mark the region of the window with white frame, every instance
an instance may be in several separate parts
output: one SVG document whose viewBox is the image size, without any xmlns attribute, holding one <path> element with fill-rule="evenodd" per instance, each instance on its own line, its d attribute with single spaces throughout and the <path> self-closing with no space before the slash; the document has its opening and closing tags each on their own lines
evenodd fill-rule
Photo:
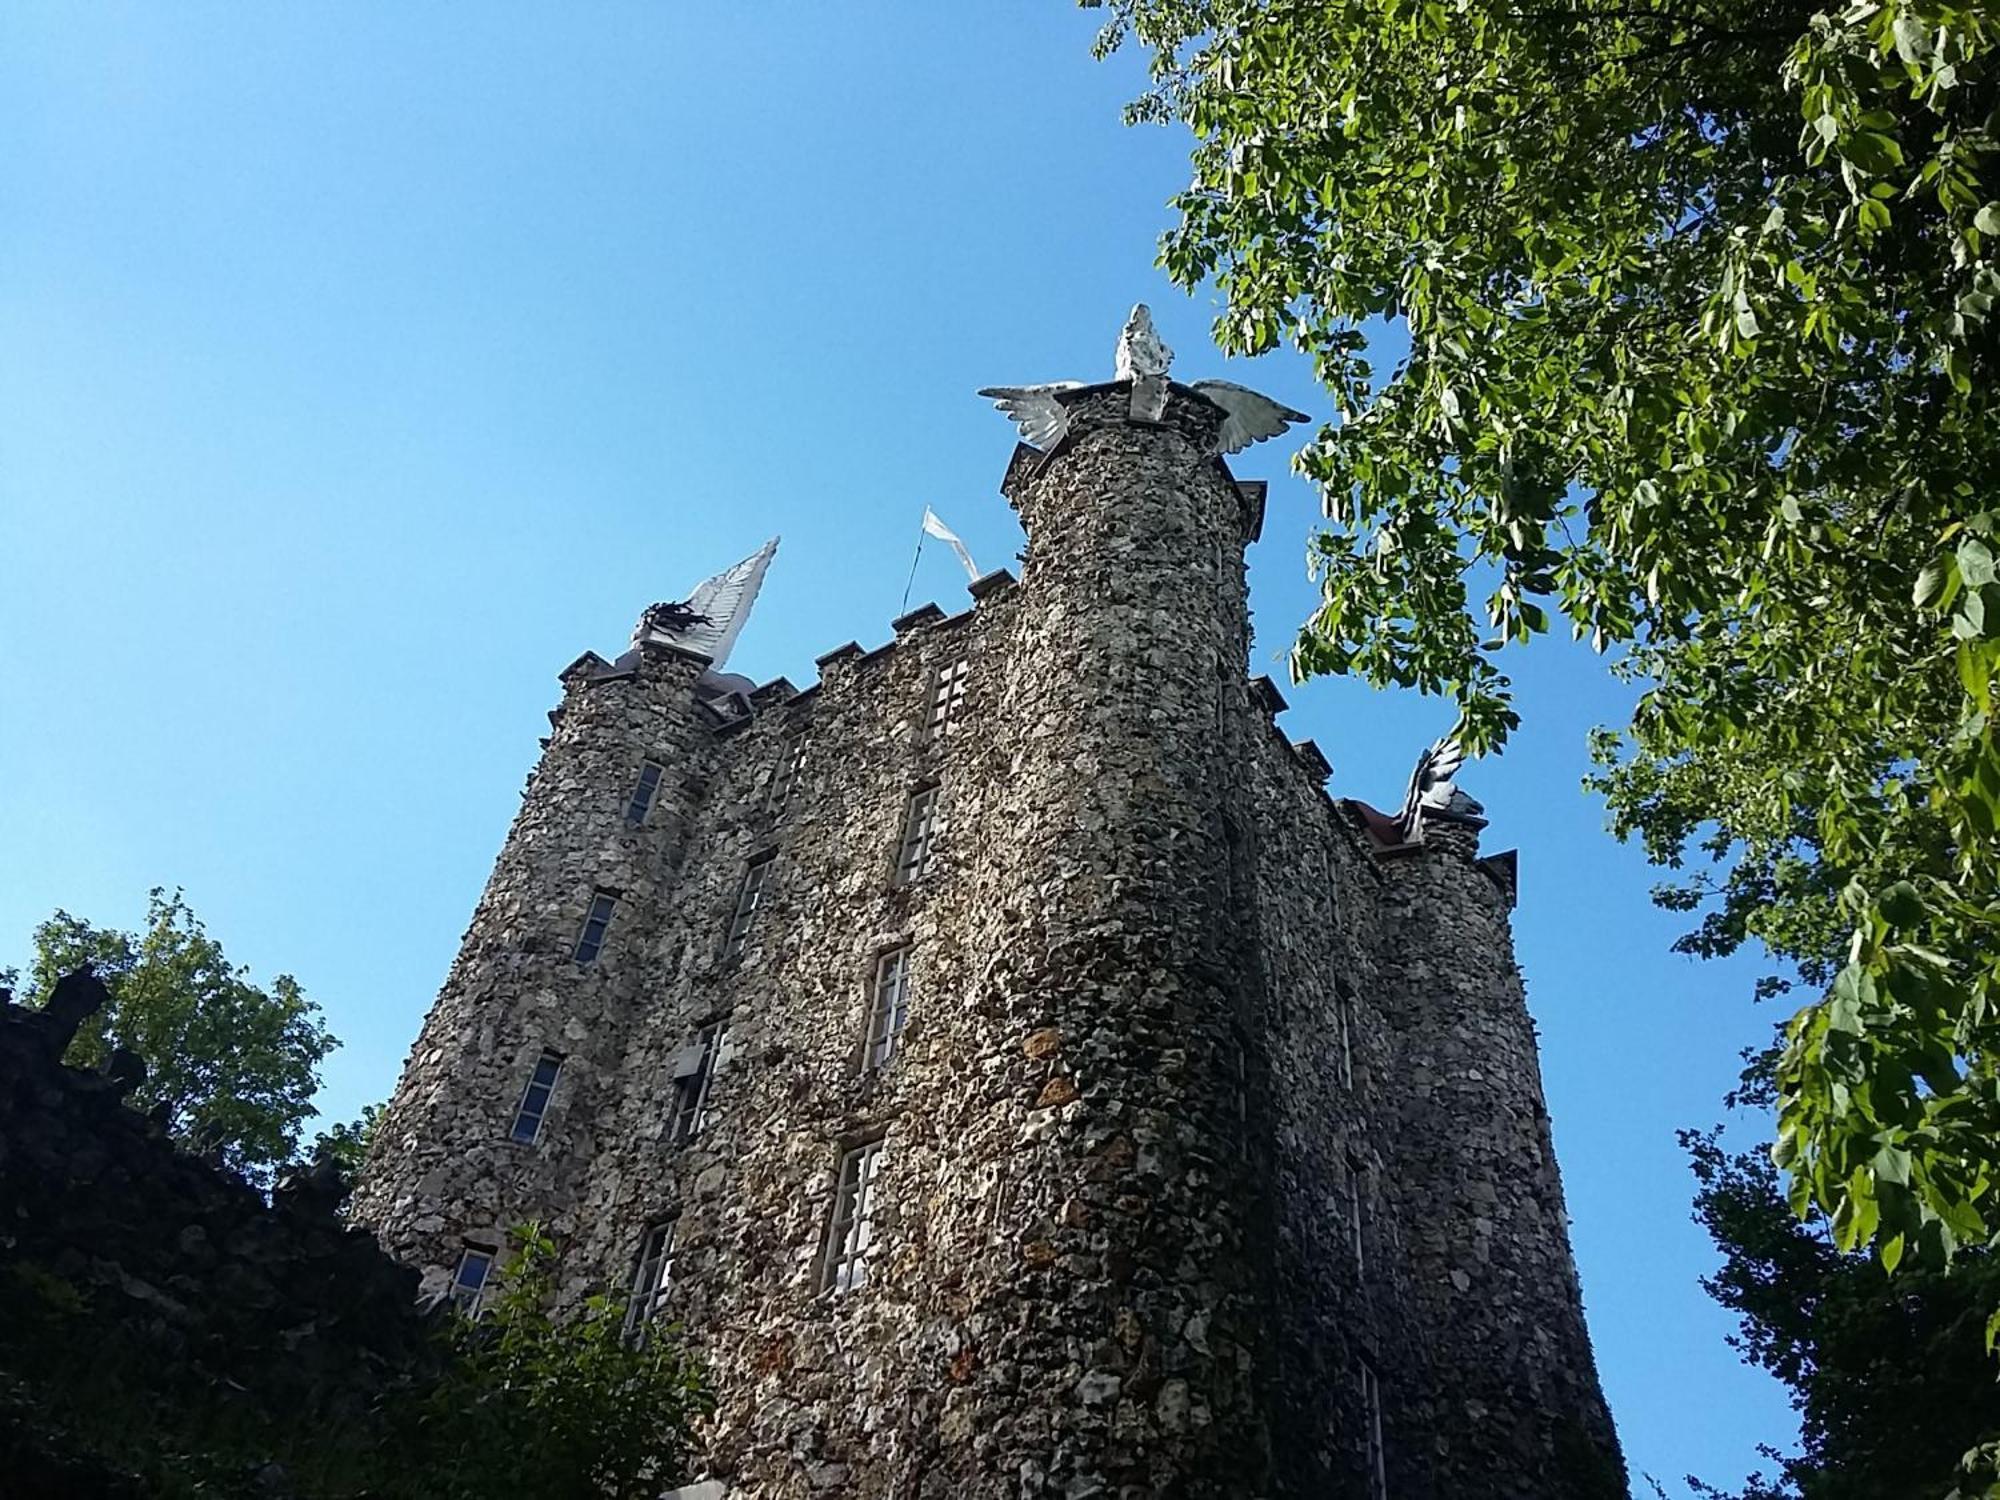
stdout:
<svg viewBox="0 0 2000 1500">
<path fill-rule="evenodd" d="M 1366 1476 L 1370 1500 L 1387 1500 L 1388 1492 L 1380 1383 L 1372 1364 L 1363 1358 L 1358 1365 Z"/>
<path fill-rule="evenodd" d="M 491 1250 L 469 1246 L 463 1250 L 454 1274 L 448 1295 L 450 1301 L 467 1317 L 477 1316 L 484 1289 L 491 1273 L 495 1257 Z"/>
<path fill-rule="evenodd" d="M 886 1150 L 886 1141 L 879 1138 L 846 1151 L 841 1158 L 835 1196 L 829 1224 L 821 1276 L 821 1289 L 841 1295 L 864 1286 L 867 1276 L 866 1257 L 872 1241 L 872 1194 Z"/>
<path fill-rule="evenodd" d="M 671 1286 L 678 1220 L 669 1220 L 650 1227 L 643 1235 L 628 1301 L 625 1330 L 628 1340 L 635 1343 L 643 1342 L 647 1329 L 663 1309 Z"/>
<path fill-rule="evenodd" d="M 648 760 L 644 764 L 626 810 L 627 824 L 638 825 L 643 823 L 656 796 L 664 774 L 664 768 L 660 763 Z"/>
<path fill-rule="evenodd" d="M 970 663 L 963 658 L 941 665 L 933 675 L 927 721 L 927 737 L 932 740 L 940 740 L 947 736 L 959 716 L 964 700 Z"/>
<path fill-rule="evenodd" d="M 702 1133 L 708 1123 L 710 1095 L 716 1063 L 726 1035 L 726 1026 L 719 1022 L 703 1028 L 688 1045 L 682 1048 L 676 1059 L 671 1137 L 677 1145 L 687 1145 Z"/>
<path fill-rule="evenodd" d="M 589 964 L 595 961 L 601 952 L 616 904 L 616 897 L 600 891 L 594 895 L 591 906 L 574 951 L 574 961 L 579 964 Z"/>
<path fill-rule="evenodd" d="M 754 858 L 746 868 L 725 938 L 724 957 L 732 959 L 741 957 L 745 950 L 771 873 L 775 851 L 769 851 Z"/>
<path fill-rule="evenodd" d="M 906 946 L 882 955 L 877 960 L 871 989 L 864 1049 L 864 1071 L 875 1071 L 885 1067 L 894 1055 L 908 1018 L 909 994 L 910 949 Z"/>
<path fill-rule="evenodd" d="M 782 814 L 786 809 L 802 768 L 806 752 L 806 738 L 802 731 L 787 737 L 780 745 L 766 797 L 766 809 L 774 816 Z"/>
<path fill-rule="evenodd" d="M 933 784 L 910 795 L 903 824 L 895 874 L 895 883 L 900 886 L 912 883 L 923 875 L 929 860 L 936 830 L 940 788 Z"/>
<path fill-rule="evenodd" d="M 545 1052 L 537 1060 L 518 1105 L 510 1133 L 513 1141 L 531 1145 L 538 1139 L 561 1068 L 562 1058 L 558 1053 Z"/>
</svg>

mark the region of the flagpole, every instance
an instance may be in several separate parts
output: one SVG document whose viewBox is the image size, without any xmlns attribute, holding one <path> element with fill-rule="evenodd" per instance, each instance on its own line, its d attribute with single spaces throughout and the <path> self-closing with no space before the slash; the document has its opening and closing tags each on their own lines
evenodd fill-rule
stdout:
<svg viewBox="0 0 2000 1500">
<path fill-rule="evenodd" d="M 906 610 L 926 533 L 920 521 L 918 544 L 913 557 L 912 564 L 898 613 L 899 618 Z"/>
</svg>

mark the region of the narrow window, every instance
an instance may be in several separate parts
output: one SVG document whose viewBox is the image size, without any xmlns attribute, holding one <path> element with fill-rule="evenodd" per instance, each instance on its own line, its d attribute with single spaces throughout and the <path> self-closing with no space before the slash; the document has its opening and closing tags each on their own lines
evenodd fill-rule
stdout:
<svg viewBox="0 0 2000 1500">
<path fill-rule="evenodd" d="M 522 1096 L 511 1130 L 512 1140 L 530 1145 L 537 1140 L 560 1071 L 562 1058 L 557 1054 L 544 1052 L 537 1062 Z"/>
<path fill-rule="evenodd" d="M 625 1331 L 628 1342 L 643 1343 L 647 1329 L 663 1308 L 671 1285 L 677 1221 L 670 1220 L 649 1228 L 642 1239 L 627 1308 Z"/>
<path fill-rule="evenodd" d="M 1372 1365 L 1365 1358 L 1359 1362 L 1359 1379 L 1364 1431 L 1366 1473 L 1370 1500 L 1387 1500 L 1388 1493 L 1381 1395 L 1378 1378 Z"/>
<path fill-rule="evenodd" d="M 715 1065 L 725 1034 L 725 1026 L 720 1022 L 702 1029 L 691 1043 L 682 1048 L 676 1060 L 674 1104 L 671 1125 L 672 1138 L 677 1145 L 686 1145 L 700 1135 L 708 1121 L 710 1094 Z"/>
<path fill-rule="evenodd" d="M 754 858 L 746 868 L 725 940 L 724 957 L 731 959 L 740 958 L 746 948 L 770 873 L 774 851 Z"/>
<path fill-rule="evenodd" d="M 1352 996 L 1344 983 L 1336 986 L 1335 1003 L 1338 1037 L 1340 1078 L 1343 1088 L 1353 1090 L 1353 1062 L 1351 1024 Z"/>
<path fill-rule="evenodd" d="M 895 878 L 896 885 L 908 885 L 921 877 L 928 863 L 934 834 L 940 789 L 936 785 L 913 792 L 908 802 L 899 849 Z"/>
<path fill-rule="evenodd" d="M 633 792 L 626 811 L 626 821 L 633 826 L 643 823 L 655 798 L 664 773 L 664 766 L 650 760 L 644 763 L 638 782 Z"/>
<path fill-rule="evenodd" d="M 947 736 L 963 705 L 969 664 L 964 658 L 941 666 L 933 677 L 931 699 L 927 720 L 927 736 L 932 740 L 940 740 Z"/>
<path fill-rule="evenodd" d="M 822 1276 L 822 1290 L 842 1294 L 865 1285 L 867 1273 L 865 1257 L 871 1242 L 871 1198 L 874 1181 L 878 1173 L 887 1142 L 879 1139 L 847 1151 L 841 1158 L 835 1199 L 828 1232 Z"/>
<path fill-rule="evenodd" d="M 592 964 L 600 954 L 616 902 L 616 897 L 600 892 L 595 895 L 574 952 L 574 961 L 580 964 Z"/>
<path fill-rule="evenodd" d="M 1349 1153 L 1347 1157 L 1348 1179 L 1348 1225 L 1351 1251 L 1357 1278 L 1365 1272 L 1365 1238 L 1368 1180 L 1366 1166 L 1356 1155 Z"/>
<path fill-rule="evenodd" d="M 910 948 L 905 947 L 883 955 L 877 962 L 871 993 L 865 1041 L 864 1068 L 871 1072 L 885 1067 L 894 1055 L 908 1017 Z"/>
<path fill-rule="evenodd" d="M 780 746 L 766 798 L 767 809 L 774 816 L 782 814 L 786 808 L 802 767 L 805 755 L 806 741 L 803 733 L 795 733 L 787 738 Z"/>
<path fill-rule="evenodd" d="M 490 1251 L 467 1246 L 463 1251 L 454 1275 L 449 1293 L 449 1299 L 465 1316 L 472 1317 L 477 1316 L 482 1295 L 493 1264 L 494 1256 Z"/>
</svg>

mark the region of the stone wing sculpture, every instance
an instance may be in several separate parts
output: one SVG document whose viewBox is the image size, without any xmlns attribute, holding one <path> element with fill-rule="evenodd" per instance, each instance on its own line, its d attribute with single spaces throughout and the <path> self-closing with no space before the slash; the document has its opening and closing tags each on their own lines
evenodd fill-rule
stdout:
<svg viewBox="0 0 2000 1500">
<path fill-rule="evenodd" d="M 1194 382 L 1191 388 L 1224 409 L 1228 415 L 1218 439 L 1218 452 L 1224 455 L 1233 454 L 1259 441 L 1281 435 L 1290 425 L 1310 420 L 1306 414 L 1285 406 L 1255 391 L 1233 382 L 1212 379 Z"/>
<path fill-rule="evenodd" d="M 1427 816 L 1437 816 L 1459 821 L 1477 820 L 1484 807 L 1453 784 L 1465 758 L 1463 749 L 1454 738 L 1448 736 L 1438 740 L 1420 754 L 1412 774 L 1405 801 L 1396 821 L 1404 842 L 1418 842 Z"/>
<path fill-rule="evenodd" d="M 742 630 L 780 541 L 774 537 L 753 555 L 701 583 L 683 604 L 652 606 L 641 619 L 641 633 L 668 640 L 710 656 L 712 671 L 720 670 Z"/>
<path fill-rule="evenodd" d="M 1045 451 L 1053 447 L 1067 431 L 1068 416 L 1056 398 L 1058 393 L 1082 388 L 1082 381 L 1061 381 L 1027 386 L 982 388 L 977 394 L 990 399 L 1018 428 L 1024 441 L 1033 447 Z"/>
<path fill-rule="evenodd" d="M 1138 420 L 1159 421 L 1164 409 L 1169 383 L 1166 375 L 1174 354 L 1157 333 L 1146 304 L 1135 305 L 1120 334 L 1115 353 L 1114 380 L 1132 385 L 1131 415 Z M 1217 456 L 1236 453 L 1256 442 L 1281 434 L 1287 427 L 1310 419 L 1304 414 L 1233 382 L 1207 379 L 1185 387 L 1223 409 L 1226 415 L 1211 452 Z M 1084 387 L 1080 381 L 1061 381 L 1033 385 L 984 387 L 978 394 L 991 400 L 1015 424 L 1027 445 L 1046 452 L 1059 443 L 1068 430 L 1068 414 L 1060 396 Z"/>
</svg>

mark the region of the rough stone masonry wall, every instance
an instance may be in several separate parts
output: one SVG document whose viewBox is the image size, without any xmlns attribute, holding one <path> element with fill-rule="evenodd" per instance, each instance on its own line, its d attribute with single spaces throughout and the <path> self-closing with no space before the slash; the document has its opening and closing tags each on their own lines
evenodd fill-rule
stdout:
<svg viewBox="0 0 2000 1500">
<path fill-rule="evenodd" d="M 1540 1098 L 1503 924 L 1440 874 L 1445 913 L 1411 912 L 1443 850 L 1384 862 L 1250 698 L 1242 560 L 1247 497 L 1200 447 L 1214 411 L 1178 392 L 1162 426 L 1126 423 L 1122 387 L 1077 393 L 1070 440 L 1052 456 L 1018 452 L 1006 485 L 1031 537 L 1023 581 L 985 580 L 966 615 L 914 611 L 888 648 L 830 653 L 814 690 L 758 689 L 755 714 L 727 723 L 695 701 L 701 662 L 662 648 L 572 668 L 549 747 L 377 1142 L 360 1210 L 439 1289 L 466 1244 L 493 1245 L 510 1222 L 542 1217 L 568 1242 L 568 1292 L 626 1284 L 648 1228 L 676 1225 L 671 1309 L 713 1364 L 721 1402 L 709 1435 L 708 1470 L 736 1496 L 1368 1496 L 1368 1420 L 1357 1372 L 1365 1360 L 1380 1379 L 1391 1494 L 1598 1496 L 1547 1479 L 1548 1444 L 1489 1435 L 1542 1430 L 1523 1403 L 1595 1400 L 1559 1209 L 1519 1133 L 1522 1078 Z M 842 1149 L 885 1138 L 867 1287 L 842 1297 L 821 1291 L 818 1270 Z M 877 957 L 909 946 L 912 1018 L 894 1062 L 878 1074 L 859 1067 L 864 1010 Z M 1410 1098 L 1440 1029 L 1471 1034 L 1499 1047 L 1491 1094 L 1443 1092 L 1433 1121 Z M 1532 1243 L 1511 1266 L 1556 1268 L 1547 1289 L 1459 1265 L 1488 1196 L 1527 1190 L 1538 1204 L 1503 1221 Z M 688 1146 L 669 1137 L 675 1056 L 703 1025 L 728 1025 L 705 1130 Z M 892 862 L 910 793 L 939 785 L 944 823 L 922 879 L 896 886 Z M 545 1047 L 566 1055 L 554 1107 L 532 1147 L 505 1138 L 529 1070 Z M 764 905 L 740 958 L 721 941 L 748 860 L 773 855 Z M 1493 1384 L 1460 1360 L 1558 1366 L 1479 1415 L 1456 1394 Z M 965 708 L 942 740 L 923 729 L 935 672 L 968 661 Z M 593 891 L 620 895 L 603 956 L 587 967 L 569 956 Z M 644 759 L 669 768 L 658 803 L 637 829 L 623 818 Z M 1448 933 L 1484 947 L 1441 987 L 1431 943 Z M 792 794 L 774 807 L 769 782 L 799 735 L 807 748 Z M 1470 1157 L 1438 1154 L 1467 1125 L 1483 1146 Z M 1502 1120 L 1460 1117 L 1491 1099 Z"/>
<path fill-rule="evenodd" d="M 79 974 L 60 981 L 46 1011 L 29 1011 L 0 1000 L 0 1492 L 23 1498 L 139 1495 L 146 1487 L 87 1455 L 111 1451 L 121 1464 L 149 1444 L 176 1453 L 217 1434 L 250 1444 L 276 1429 L 295 1451 L 297 1428 L 333 1435 L 359 1420 L 391 1385 L 434 1368 L 433 1327 L 416 1309 L 416 1276 L 384 1255 L 369 1235 L 336 1217 L 339 1187 L 320 1176 L 287 1179 L 268 1201 L 243 1181 L 179 1149 L 159 1124 L 123 1102 L 143 1069 L 122 1051 L 104 1073 L 62 1066 L 60 1060 L 81 1016 L 106 1000 L 101 983 Z M 55 1389 L 73 1402 L 74 1414 L 48 1410 Z M 16 1380 L 33 1399 L 22 1415 L 9 1387 Z M 279 1476 L 270 1493 L 290 1493 Z"/>
<path fill-rule="evenodd" d="M 377 1134 L 372 1162 L 355 1193 L 354 1211 L 397 1254 L 424 1268 L 426 1294 L 441 1293 L 464 1248 L 501 1249 L 510 1227 L 536 1217 L 563 1236 L 577 1232 L 577 1208 L 626 1088 L 620 1065 L 628 1026 L 651 1007 L 658 989 L 654 934 L 665 916 L 716 752 L 715 734 L 691 702 L 702 659 L 650 646 L 623 658 L 617 671 L 590 657 L 570 669 L 548 743 L 445 984 L 421 1031 Z M 529 1145 L 510 1139 L 512 1119 L 535 1064 L 546 1050 L 564 1060 L 539 1140 Z M 611 942 L 590 966 L 572 961 L 583 923 L 599 891 L 616 896 Z M 647 758 L 668 768 L 650 814 L 639 827 L 626 822 L 626 806 Z"/>
<path fill-rule="evenodd" d="M 1508 934 L 1511 867 L 1479 860 L 1474 829 L 1433 822 L 1422 847 L 1377 851 L 1347 808 L 1322 794 L 1320 769 L 1274 732 L 1261 737 L 1254 767 L 1260 850 L 1261 953 L 1268 977 L 1280 1225 L 1274 1329 L 1278 1351 L 1280 1493 L 1367 1495 L 1369 1432 L 1360 1370 L 1371 1368 L 1379 1388 L 1387 1491 L 1392 1495 L 1505 1497 L 1509 1500 L 1623 1500 L 1626 1478 L 1591 1356 L 1543 1099 L 1535 1040 Z"/>
<path fill-rule="evenodd" d="M 1409 1316 L 1425 1335 L 1435 1491 L 1532 1500 L 1553 1496 L 1608 1500 L 1626 1495 L 1626 1476 L 1596 1375 L 1567 1230 L 1567 1218 L 1541 1083 L 1536 1040 L 1508 933 L 1509 872 L 1476 860 L 1476 834 L 1470 829 L 1437 824 L 1421 857 L 1384 861 L 1386 891 L 1379 918 L 1380 1002 L 1395 1041 L 1394 1088 L 1381 1094 L 1387 1169 L 1406 1232 Z"/>
<path fill-rule="evenodd" d="M 1373 946 L 1382 881 L 1373 858 L 1322 791 L 1320 780 L 1273 728 L 1262 729 L 1250 760 L 1259 853 L 1258 904 L 1267 1007 L 1268 1088 L 1277 1211 L 1272 1384 L 1280 1494 L 1367 1496 L 1368 1420 L 1359 1377 L 1360 1361 L 1372 1363 L 1391 1396 L 1425 1388 L 1406 1300 L 1396 1196 L 1383 1186 L 1379 1098 L 1394 1094 L 1394 1038 L 1381 1006 Z M 1400 1496 L 1429 1493 L 1425 1413 L 1391 1402 L 1384 1407 L 1384 1455 L 1390 1492 Z"/>
<path fill-rule="evenodd" d="M 977 1305 L 1002 1363 L 974 1374 L 977 1425 L 1000 1435 L 1025 1493 L 1135 1497 L 1265 1493 L 1270 1437 L 1255 1378 L 1264 1296 L 1266 1161 L 1255 1145 L 1248 1107 L 1257 987 L 1244 885 L 1248 791 L 1238 775 L 1247 727 L 1246 501 L 1224 469 L 1202 455 L 1220 413 L 1177 395 L 1160 427 L 1126 422 L 1127 391 L 1117 387 L 1073 399 L 1069 434 L 1048 459 L 1017 466 L 1008 488 L 1029 537 L 1020 616 L 1000 708 L 1014 747 L 1001 818 L 975 896 L 975 945 L 986 967 L 975 1002 L 990 1016 L 983 1056 L 1019 1097 L 1062 1101 L 1011 1158 L 1013 1223 L 1033 1237 L 1014 1261 L 987 1260 Z M 983 1493 L 1006 1493 L 1001 1463 L 979 1469 Z"/>
<path fill-rule="evenodd" d="M 994 1241 L 992 1169 L 973 1127 L 992 1119 L 972 1057 L 980 1021 L 967 1007 L 967 869 L 991 826 L 986 806 L 1005 773 L 993 735 L 997 644 L 1013 610 L 1003 591 L 954 621 L 923 612 L 907 620 L 894 648 L 864 654 L 850 647 L 823 660 L 819 689 L 768 710 L 734 739 L 699 823 L 653 1010 L 626 1055 L 627 1105 L 589 1206 L 588 1259 L 624 1275 L 647 1224 L 676 1223 L 675 1308 L 715 1365 L 720 1402 L 708 1451 L 712 1470 L 746 1495 L 950 1495 L 946 1451 L 984 1440 L 964 1418 L 963 1268 Z M 840 1298 L 821 1291 L 818 1268 L 842 1149 L 878 1135 L 889 1142 L 877 1189 L 869 1286 Z M 688 1149 L 667 1138 L 672 1057 L 699 1027 L 727 1018 L 730 1042 L 711 1094 L 711 1124 Z M 879 955 L 906 945 L 911 953 L 911 1017 L 891 1066 L 877 1073 L 859 1068 L 865 1008 Z M 904 815 L 913 790 L 939 785 L 943 824 L 922 878 L 900 887 L 891 878 Z M 720 945 L 747 860 L 775 848 L 771 882 L 744 955 L 730 961 Z M 942 738 L 925 733 L 934 673 L 962 659 L 969 664 L 966 705 Z M 780 814 L 768 808 L 769 778 L 799 734 L 807 744 L 798 781 Z"/>
</svg>

